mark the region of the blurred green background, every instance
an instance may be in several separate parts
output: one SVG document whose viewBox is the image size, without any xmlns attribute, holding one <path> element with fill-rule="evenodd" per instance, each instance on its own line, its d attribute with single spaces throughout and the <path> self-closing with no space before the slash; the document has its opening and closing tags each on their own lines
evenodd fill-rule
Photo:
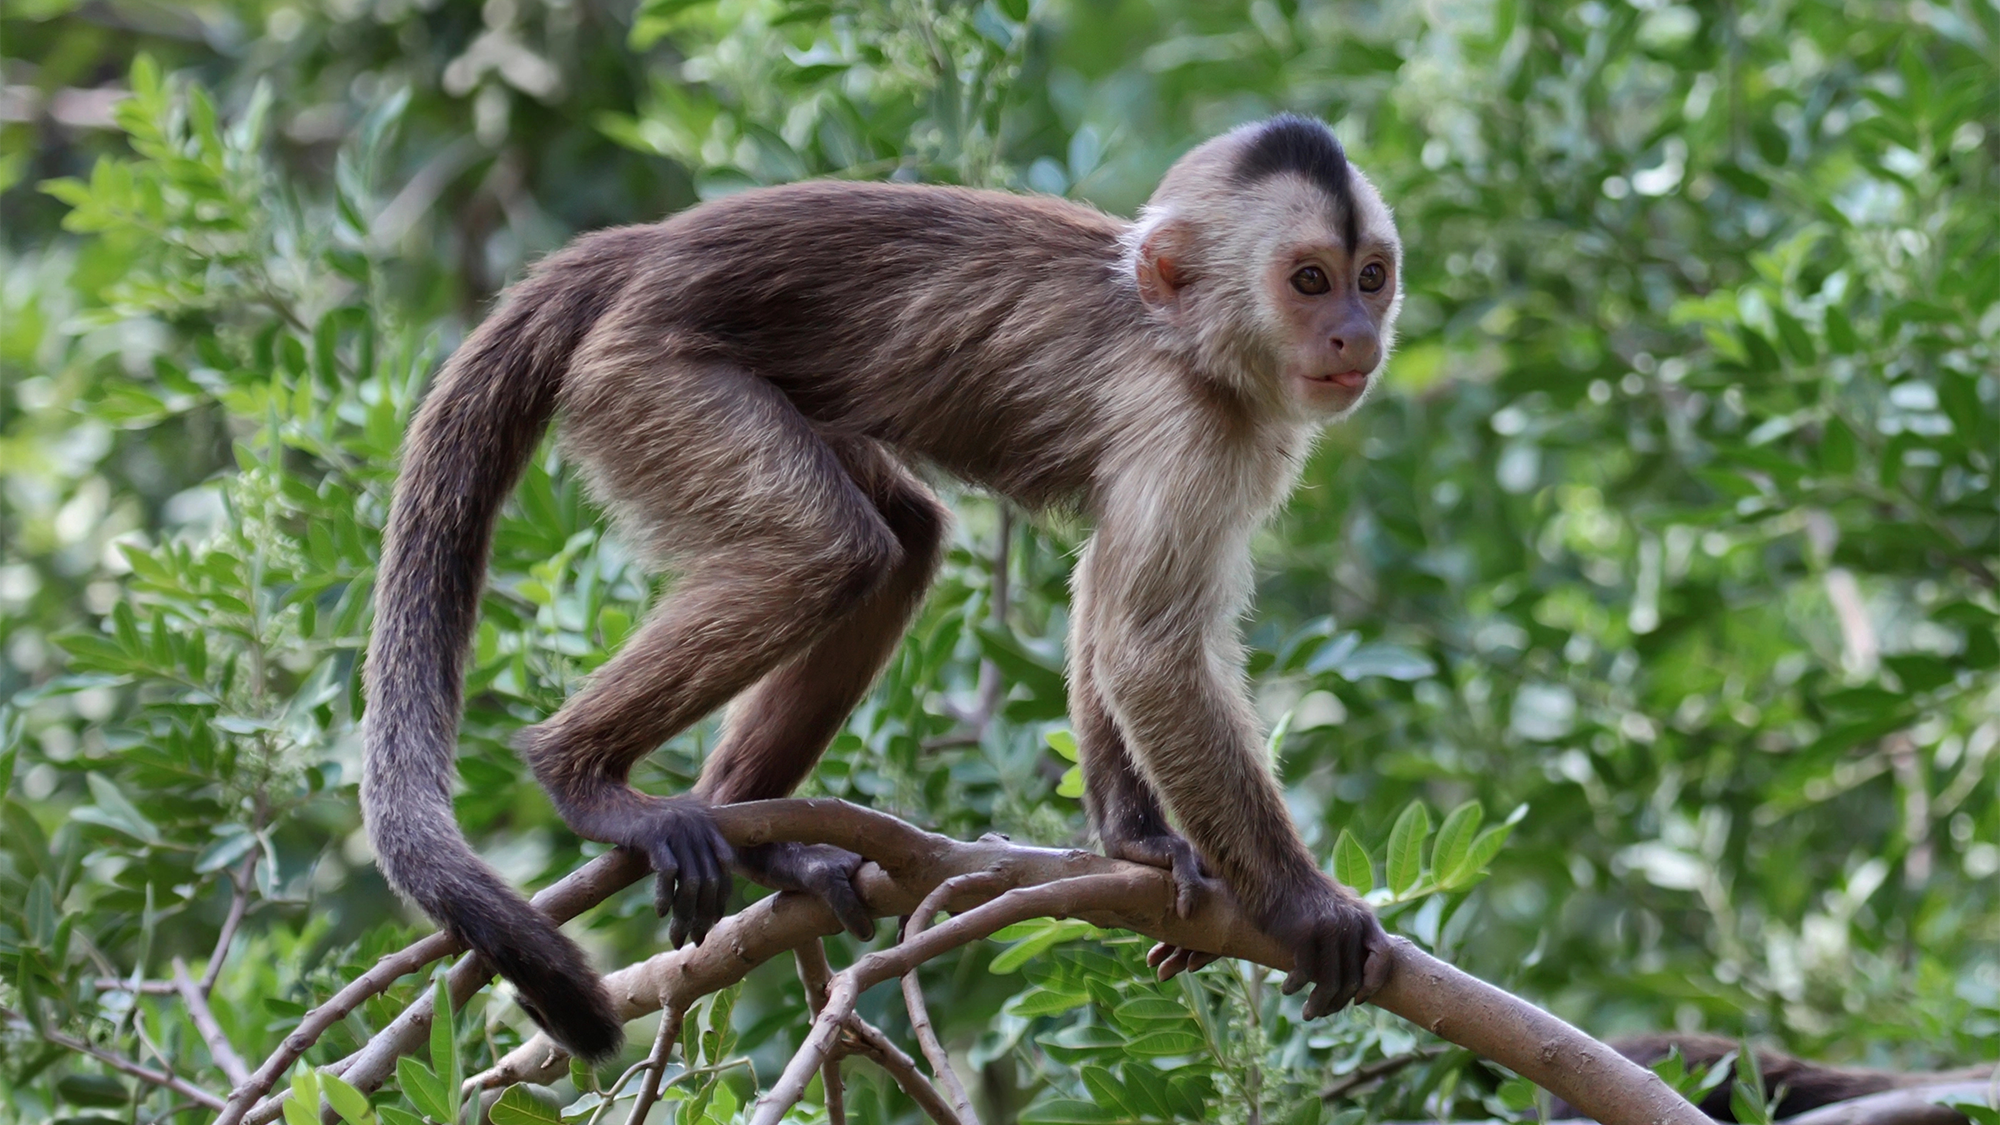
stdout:
<svg viewBox="0 0 2000 1125">
<path fill-rule="evenodd" d="M 0 15 L 1 468 L 0 748 L 0 1100 L 24 1121 L 194 1122 L 207 1114 L 73 1050 L 79 1040 L 223 1093 L 229 1087 L 175 997 L 110 984 L 207 966 L 234 897 L 248 909 L 215 978 L 217 1017 L 253 1066 L 315 1000 L 427 926 L 386 895 L 358 826 L 356 716 L 373 565 L 403 422 L 432 369 L 526 262 L 590 227 L 651 219 L 741 187 L 821 175 L 966 183 L 1062 194 L 1129 215 L 1175 155 L 1210 134 L 1282 108 L 1328 119 L 1395 208 L 1408 252 L 1402 338 L 1383 395 L 1326 437 L 1289 509 L 1261 539 L 1250 667 L 1298 821 L 1328 864 L 1345 829 L 1393 929 L 1598 1033 L 1697 1027 L 1836 1059 L 1915 1068 L 2000 1055 L 2000 8 L 1992 0 L 1281 2 L 1085 0 L 227 0 L 12 0 Z M 995 1121 L 1288 1120 L 1520 1115 L 1522 1087 L 1375 1009 L 1312 1024 L 1241 965 L 1157 987 L 1120 935 L 1034 927 L 926 967 L 931 1005 Z M 1085 528 L 1017 520 L 977 494 L 950 493 L 960 517 L 949 565 L 914 634 L 809 786 L 958 834 L 1082 842 L 1060 675 L 1068 571 Z M 518 883 L 544 885 L 582 854 L 506 746 L 512 731 L 549 713 L 628 631 L 654 591 L 550 452 L 532 469 L 500 531 L 471 682 L 458 812 L 479 847 Z M 657 1119 L 729 1121 L 788 1056 L 806 1019 L 790 966 L 771 964 L 699 1018 L 708 1070 L 673 1087 Z M 633 892 L 573 925 L 607 966 L 661 949 L 665 929 Z M 468 1067 L 520 1041 L 522 1014 L 489 992 L 457 1024 Z M 415 977 L 337 1026 L 307 1059 L 338 1059 L 425 986 Z M 851 1062 L 855 1120 L 916 1121 L 916 1111 L 866 1063 Z M 1406 841 L 1460 809 L 1424 873 L 1382 862 L 1395 823 Z M 671 742 L 641 781 L 685 787 L 713 731 Z M 615 1067 L 536 1093 L 547 1120 Z M 881 989 L 863 1010 L 910 1047 L 899 1003 Z M 393 1085 L 377 1098 L 390 1125 L 423 1111 Z M 1003 689 L 990 721 L 976 722 L 982 665 Z"/>
</svg>

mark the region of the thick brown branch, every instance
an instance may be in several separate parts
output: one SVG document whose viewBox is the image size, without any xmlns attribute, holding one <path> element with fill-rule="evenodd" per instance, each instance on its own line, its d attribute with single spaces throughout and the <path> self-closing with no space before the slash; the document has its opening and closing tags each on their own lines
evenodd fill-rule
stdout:
<svg viewBox="0 0 2000 1125">
<path fill-rule="evenodd" d="M 1162 941 L 1289 970 L 1289 954 L 1260 933 L 1226 896 L 1218 896 L 1185 920 L 1175 915 L 1169 874 L 1077 850 L 1026 847 L 992 835 L 966 843 L 918 829 L 890 815 L 832 800 L 785 800 L 740 804 L 715 810 L 720 828 L 736 847 L 789 841 L 829 843 L 872 858 L 857 882 L 863 898 L 877 918 L 908 914 L 938 885 L 955 875 L 992 869 L 1023 890 L 1083 875 L 1120 875 L 1119 892 L 1078 904 L 1074 914 L 1099 926 L 1131 930 Z M 1648 1072 L 1555 1017 L 1397 941 L 1395 973 L 1373 1002 L 1536 1082 L 1607 1125 L 1709 1125 L 1707 1119 Z M 615 1003 L 627 1020 L 734 984 L 754 966 L 841 927 L 825 907 L 796 895 L 774 895 L 724 922 L 700 947 L 660 956 L 607 977 Z M 565 910 L 543 907 L 565 919 L 643 876 L 642 861 L 614 851 L 536 897 L 539 905 L 562 890 Z M 477 1079 L 481 1087 L 555 1077 L 565 1057 L 539 1035 Z M 423 1037 L 394 1025 L 378 1035 L 342 1076 L 364 1090 L 377 1089 L 396 1057 Z M 928 940 L 979 912 L 973 911 L 923 935 Z M 374 1060 L 367 1075 L 357 1074 L 362 1055 Z M 422 942 L 392 959 L 407 964 Z M 445 939 L 436 955 L 458 947 Z"/>
</svg>

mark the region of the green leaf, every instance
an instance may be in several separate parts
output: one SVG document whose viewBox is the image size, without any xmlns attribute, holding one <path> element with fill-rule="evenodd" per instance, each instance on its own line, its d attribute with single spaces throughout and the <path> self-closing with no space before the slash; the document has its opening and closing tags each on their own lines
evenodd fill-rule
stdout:
<svg viewBox="0 0 2000 1125">
<path fill-rule="evenodd" d="M 400 1088 L 419 1112 L 432 1121 L 445 1125 L 455 1122 L 443 1083 L 430 1068 L 407 1054 L 397 1060 L 397 1077 Z"/>
<path fill-rule="evenodd" d="M 1184 1022 L 1192 1019 L 1192 1014 L 1186 1006 L 1176 1001 L 1156 996 L 1140 996 L 1119 1004 L 1114 1011 L 1115 1018 L 1124 1023 L 1165 1021 Z"/>
<path fill-rule="evenodd" d="M 555 1107 L 537 1098 L 523 1085 L 515 1085 L 507 1088 L 491 1108 L 490 1117 L 493 1125 L 560 1125 L 563 1117 Z"/>
<path fill-rule="evenodd" d="M 1085 783 L 1080 766 L 1073 766 L 1064 771 L 1055 790 L 1059 796 L 1072 799 L 1080 799 L 1085 793 Z"/>
<path fill-rule="evenodd" d="M 68 1104 L 81 1107 L 109 1107 L 122 1106 L 131 1100 L 131 1093 L 123 1081 L 107 1075 L 73 1074 L 63 1075 L 56 1083 L 57 1094 Z"/>
<path fill-rule="evenodd" d="M 302 1064 L 294 1075 L 291 1084 L 291 1096 L 282 1103 L 282 1112 L 287 1125 L 317 1125 L 320 1114 L 320 1092 L 316 1072 Z"/>
<path fill-rule="evenodd" d="M 1445 887 L 1453 886 L 1472 850 L 1483 816 L 1483 809 L 1478 801 L 1468 801 L 1455 808 L 1448 814 L 1439 830 L 1432 850 L 1431 869 L 1434 881 Z"/>
<path fill-rule="evenodd" d="M 1055 1015 L 1072 1010 L 1089 1002 L 1089 996 L 1082 992 L 1063 991 L 1051 988 L 1043 987 L 1031 989 L 1012 998 L 1005 1007 L 1006 1011 L 1022 1018 Z"/>
<path fill-rule="evenodd" d="M 430 1040 L 432 1064 L 442 1091 L 443 1109 L 447 1112 L 439 1119 L 443 1125 L 450 1125 L 457 1121 L 461 1106 L 462 1066 L 456 1043 L 454 1014 L 446 972 L 441 969 L 435 973 L 432 992 L 433 1007 Z"/>
<path fill-rule="evenodd" d="M 1390 889 L 1399 896 L 1416 886 L 1422 872 L 1422 847 L 1431 830 L 1428 812 L 1421 801 L 1413 801 L 1401 813 L 1392 828 L 1387 849 L 1387 876 Z"/>
<path fill-rule="evenodd" d="M 323 1070 L 317 1073 L 322 1095 L 333 1110 L 350 1125 L 374 1125 L 376 1118 L 365 1095 L 330 1071 Z"/>
<path fill-rule="evenodd" d="M 1154 1057 L 1201 1054 L 1207 1052 L 1207 1041 L 1200 1035 L 1192 1031 L 1174 1030 L 1159 1030 L 1140 1035 L 1128 1041 L 1126 1045 L 1127 1052 L 1137 1057 Z"/>
<path fill-rule="evenodd" d="M 1025 1125 L 1106 1125 L 1122 1120 L 1114 1112 L 1090 1102 L 1064 1098 L 1055 1098 L 1032 1106 L 1021 1113 L 1020 1121 Z"/>
<path fill-rule="evenodd" d="M 1051 749 L 1066 761 L 1076 763 L 1080 761 L 1079 752 L 1073 732 L 1066 730 L 1055 730 L 1046 733 L 1045 738 Z"/>
<path fill-rule="evenodd" d="M 1372 862 L 1365 848 L 1350 830 L 1343 828 L 1337 840 L 1333 853 L 1334 871 L 1336 880 L 1359 895 L 1366 895 L 1375 888 Z"/>
<path fill-rule="evenodd" d="M 1043 923 L 1035 932 L 996 956 L 988 967 L 994 975 L 1012 972 L 1057 944 L 1093 936 L 1099 932 L 1093 924 L 1075 919 L 1063 920 L 1035 920 Z"/>
<path fill-rule="evenodd" d="M 100 771 L 91 771 L 85 777 L 95 803 L 72 810 L 71 818 L 114 829 L 148 844 L 161 843 L 160 830 L 127 799 L 110 778 Z"/>
</svg>

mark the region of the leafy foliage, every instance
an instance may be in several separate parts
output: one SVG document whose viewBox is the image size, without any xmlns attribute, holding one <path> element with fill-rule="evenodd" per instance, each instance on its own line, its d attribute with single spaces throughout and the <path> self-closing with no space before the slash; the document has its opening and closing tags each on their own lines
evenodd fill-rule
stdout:
<svg viewBox="0 0 2000 1125">
<path fill-rule="evenodd" d="M 2000 1036 L 2000 415 L 1999 9 L 1990 4 L 1473 3 L 778 0 L 199 5 L 143 10 L 35 0 L 0 13 L 9 88 L 54 116 L 1 125 L 0 472 L 4 474 L 0 848 L 0 1093 L 28 1119 L 197 1120 L 179 1097 L 54 1043 L 62 1035 L 222 1091 L 229 1084 L 179 999 L 153 988 L 186 959 L 238 1053 L 261 1058 L 314 1002 L 417 931 L 372 872 L 356 813 L 358 678 L 377 543 L 403 423 L 427 376 L 507 277 L 578 229 L 648 218 L 739 187 L 818 174 L 960 182 L 1066 194 L 1129 214 L 1175 154 L 1205 134 L 1279 107 L 1325 115 L 1394 204 L 1408 244 L 1408 301 L 1387 395 L 1326 438 L 1292 506 L 1258 545 L 1264 575 L 1247 651 L 1296 818 L 1328 864 L 1408 936 L 1602 1034 L 1694 1025 L 1882 1065 L 1972 1061 Z M 1227 963 L 1159 987 L 1126 938 L 1046 922 L 924 968 L 943 1036 L 971 1057 L 996 1120 L 1166 1121 L 1199 1104 L 1230 1120 L 1522 1113 L 1532 1100 L 1486 1068 L 1373 1010 L 1306 1025 L 1267 980 Z M 909 640 L 809 784 L 958 833 L 1079 841 L 1082 814 L 1061 679 L 1068 568 L 1082 528 L 1020 524 L 967 494 L 946 571 Z M 507 748 L 628 635 L 655 589 L 546 452 L 502 520 L 470 676 L 459 819 L 512 880 L 543 883 L 582 858 Z M 293 1081 L 354 1125 L 453 1120 L 460 1076 L 519 1041 L 521 1014 L 483 994 L 366 1106 L 323 1071 L 427 987 L 409 980 L 332 1029 Z M 806 1021 L 796 983 L 774 968 L 690 1013 L 665 1103 L 678 1120 L 735 1120 Z M 588 1120 L 633 1090 L 579 1067 L 561 1092 L 511 1090 L 496 1121 Z M 625 895 L 580 924 L 605 963 L 644 956 L 663 938 L 641 895 Z M 913 1120 L 892 1084 L 853 1065 L 847 1107 L 857 1120 Z M 700 727 L 652 759 L 641 784 L 686 787 L 713 731 Z M 887 996 L 869 997 L 868 1018 L 904 1035 Z M 1735 1098 L 1750 1121 L 1766 1099 L 1750 1073 Z"/>
</svg>

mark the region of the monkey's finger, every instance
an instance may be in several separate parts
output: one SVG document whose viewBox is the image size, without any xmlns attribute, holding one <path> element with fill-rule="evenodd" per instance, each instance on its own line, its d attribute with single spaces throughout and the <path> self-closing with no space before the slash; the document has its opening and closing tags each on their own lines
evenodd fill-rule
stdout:
<svg viewBox="0 0 2000 1125">
<path fill-rule="evenodd" d="M 1317 972 L 1318 944 L 1317 940 L 1309 939 L 1306 943 L 1294 950 L 1294 965 L 1281 986 L 1282 994 L 1293 995 L 1314 981 Z"/>
<path fill-rule="evenodd" d="M 717 858 L 711 850 L 697 848 L 691 858 L 689 880 L 693 885 L 689 923 L 690 936 L 698 946 L 721 917 L 722 896 L 726 891 L 726 878 L 718 868 Z"/>
<path fill-rule="evenodd" d="M 1367 951 L 1361 988 L 1356 997 L 1357 1003 L 1370 1001 L 1389 981 L 1394 964 L 1394 948 L 1383 933 L 1371 936 Z"/>
<path fill-rule="evenodd" d="M 680 872 L 680 866 L 670 851 L 663 848 L 655 848 L 651 855 L 652 864 L 656 872 L 655 887 L 655 900 L 656 916 L 664 918 L 671 914 L 675 884 Z"/>
<path fill-rule="evenodd" d="M 683 939 L 693 936 L 698 916 L 702 886 L 697 857 L 690 855 L 684 863 L 679 882 L 673 900 L 673 919 L 670 928 L 670 939 L 678 949 Z"/>
<path fill-rule="evenodd" d="M 1184 947 L 1172 947 L 1171 952 L 1163 958 L 1156 968 L 1157 979 L 1163 982 L 1169 980 L 1187 970 L 1192 951 Z"/>
<path fill-rule="evenodd" d="M 826 883 L 822 891 L 822 897 L 841 924 L 848 932 L 863 940 L 873 939 L 875 931 L 875 922 L 871 914 L 861 901 L 850 880 L 837 875 Z"/>
<path fill-rule="evenodd" d="M 1158 969 L 1174 951 L 1177 947 L 1161 941 L 1151 948 L 1147 954 L 1146 961 L 1149 968 Z"/>
<path fill-rule="evenodd" d="M 1198 951 L 1192 951 L 1189 956 L 1187 970 L 1191 972 L 1204 967 L 1219 959 L 1220 954 Z"/>
</svg>

